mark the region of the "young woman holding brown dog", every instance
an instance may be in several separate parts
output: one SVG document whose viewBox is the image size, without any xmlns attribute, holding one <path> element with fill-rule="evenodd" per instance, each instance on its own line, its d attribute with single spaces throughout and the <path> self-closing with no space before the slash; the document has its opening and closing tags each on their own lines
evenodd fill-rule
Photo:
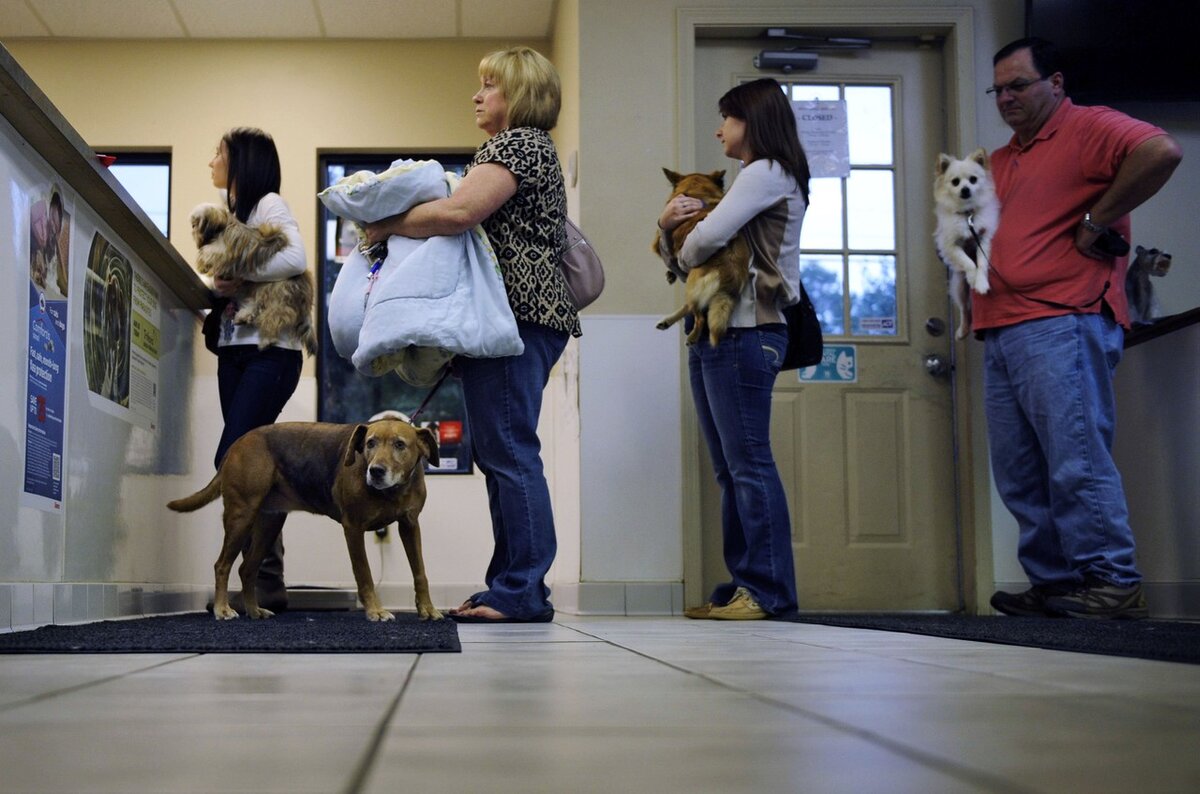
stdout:
<svg viewBox="0 0 1200 794">
<path fill-rule="evenodd" d="M 721 490 L 724 558 L 733 581 L 716 586 L 707 604 L 685 610 L 685 616 L 699 619 L 748 620 L 778 617 L 798 609 L 788 505 L 769 443 L 771 392 L 788 343 L 782 309 L 800 300 L 799 239 L 808 200 L 809 170 L 790 105 L 779 83 L 769 77 L 736 86 L 718 100 L 722 122 L 715 135 L 723 144 L 725 155 L 743 162 L 742 170 L 720 203 L 690 233 L 676 256 L 660 244 L 660 253 L 669 268 L 681 278 L 740 233 L 751 248 L 750 277 L 734 310 L 728 332 L 715 347 L 705 334 L 688 350 L 690 381 L 700 427 L 708 446 Z M 701 200 L 679 194 L 668 201 L 658 220 L 659 229 L 671 231 L 703 209 Z"/>
<path fill-rule="evenodd" d="M 287 334 L 260 350 L 258 330 L 253 324 L 234 324 L 242 280 L 218 278 L 214 282 L 214 293 L 229 300 L 219 314 L 218 365 L 218 386 L 224 426 L 213 461 L 218 468 L 229 447 L 247 431 L 274 422 L 298 385 L 303 356 L 299 333 Z M 281 170 L 278 152 L 271 136 L 255 128 L 235 128 L 224 134 L 209 165 L 214 187 L 227 190 L 227 208 L 241 222 L 254 228 L 267 223 L 282 229 L 288 245 L 255 272 L 254 281 L 279 281 L 303 274 L 307 268 L 306 255 L 297 224 L 280 194 Z M 279 537 L 260 568 L 257 592 L 259 605 L 274 612 L 287 608 L 287 595 L 283 577 L 283 542 Z M 277 519 L 281 530 L 285 513 L 272 518 Z"/>
<path fill-rule="evenodd" d="M 565 243 L 566 198 L 561 166 L 549 132 L 556 124 L 561 102 L 560 78 L 551 63 L 531 48 L 518 47 L 486 55 L 479 67 L 481 87 L 474 97 L 476 125 L 490 136 L 477 151 L 459 187 L 450 197 L 418 205 L 405 213 L 365 225 L 368 241 L 374 243 L 395 235 L 418 237 L 458 234 L 482 224 L 500 261 L 505 287 L 525 349 L 522 355 L 496 358 L 458 358 L 455 366 L 462 379 L 475 463 L 485 475 L 495 548 L 485 576 L 486 588 L 449 613 L 458 622 L 548 622 L 554 615 L 545 578 L 556 552 L 555 528 L 536 430 L 544 387 L 570 336 L 581 334 L 579 319 L 557 264 Z"/>
</svg>

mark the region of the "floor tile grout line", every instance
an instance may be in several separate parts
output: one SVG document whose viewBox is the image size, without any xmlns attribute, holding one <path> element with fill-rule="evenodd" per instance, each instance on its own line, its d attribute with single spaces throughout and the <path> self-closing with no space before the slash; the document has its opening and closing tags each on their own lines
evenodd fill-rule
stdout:
<svg viewBox="0 0 1200 794">
<path fill-rule="evenodd" d="M 417 668 L 425 654 L 417 654 L 416 659 L 410 667 L 400 688 L 379 720 L 346 786 L 342 791 L 343 794 L 357 794 L 361 792 L 374 765 L 386 734 L 404 696 L 413 681 Z"/>
<path fill-rule="evenodd" d="M 194 653 L 167 660 L 151 665 L 64 688 L 41 693 L 24 699 L 0 705 L 0 713 L 46 701 L 98 686 L 162 667 L 200 657 L 206 655 L 201 653 Z"/>
<path fill-rule="evenodd" d="M 927 659 L 913 658 L 908 655 L 893 655 L 867 650 L 811 641 L 800 641 L 782 638 L 769 634 L 754 634 L 760 639 L 773 640 L 825 650 L 861 654 L 876 659 L 893 661 L 950 672 L 965 673 L 996 679 L 1007 683 L 1036 684 L 1052 691 L 1047 696 L 1060 697 L 1097 694 L 1087 689 L 1068 682 L 1047 681 L 1023 677 L 1010 672 L 984 671 Z M 1196 709 L 1178 704 L 1167 703 L 1153 698 L 1148 699 L 1133 692 L 1105 692 L 1104 697 L 1120 701 L 1124 700 L 1137 704 L 1153 704 L 1157 707 L 1173 708 L 1187 714 L 1194 713 Z M 1030 646 L 1008 646 L 1021 647 L 1029 651 L 1040 650 L 1049 653 L 1060 654 L 1077 652 L 1054 649 L 1041 649 Z M 1160 660 L 1139 660 L 1158 663 Z M 961 640 L 961 642 L 976 642 L 972 640 Z M 926 637 L 930 635 L 911 635 Z"/>
<path fill-rule="evenodd" d="M 607 644 L 679 672 L 695 677 L 728 691 L 748 697 L 770 706 L 859 738 L 916 763 L 964 782 L 983 787 L 988 790 L 1008 794 L 1033 794 L 1037 790 L 1027 788 L 1007 779 L 948 760 L 896 741 L 883 735 L 728 683 L 704 673 L 689 669 L 612 640 L 592 634 L 575 627 L 567 627 Z"/>
</svg>

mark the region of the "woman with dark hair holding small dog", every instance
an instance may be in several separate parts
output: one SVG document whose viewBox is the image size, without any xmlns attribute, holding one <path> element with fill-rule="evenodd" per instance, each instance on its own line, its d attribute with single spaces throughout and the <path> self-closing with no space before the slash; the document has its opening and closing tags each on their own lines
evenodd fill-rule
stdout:
<svg viewBox="0 0 1200 794">
<path fill-rule="evenodd" d="M 550 622 L 554 613 L 545 579 L 557 549 L 549 491 L 541 460 L 537 426 L 545 385 L 570 336 L 581 335 L 580 322 L 557 263 L 565 244 L 566 197 L 561 167 L 549 132 L 556 124 L 561 102 L 559 75 L 547 59 L 529 47 L 516 47 L 487 55 L 479 64 L 480 89 L 474 96 L 476 125 L 490 136 L 478 149 L 457 190 L 447 198 L 418 205 L 407 212 L 364 226 L 371 244 L 395 235 L 418 238 L 458 234 L 482 224 L 500 261 L 506 291 L 525 349 L 521 355 L 495 358 L 457 358 L 455 366 L 462 379 L 474 460 L 485 476 L 495 547 L 485 578 L 486 588 L 449 613 L 456 622 Z"/>
<path fill-rule="evenodd" d="M 742 161 L 743 168 L 724 197 L 687 237 L 676 258 L 669 249 L 668 235 L 660 233 L 660 254 L 670 270 L 682 278 L 740 233 L 750 247 L 750 276 L 733 312 L 728 331 L 715 347 L 705 333 L 687 351 L 690 380 L 700 428 L 707 443 L 721 490 L 724 558 L 732 580 L 715 588 L 707 604 L 684 610 L 689 619 L 750 620 L 776 617 L 795 612 L 798 608 L 789 513 L 785 494 L 770 447 L 769 430 L 772 391 L 788 342 L 782 309 L 800 300 L 799 239 L 808 200 L 809 169 L 789 103 L 778 81 L 766 78 L 736 86 L 718 100 L 722 122 L 716 133 L 726 156 Z M 702 201 L 681 194 L 668 201 L 657 222 L 660 230 L 671 231 L 702 209 Z"/>
<path fill-rule="evenodd" d="M 214 279 L 214 293 L 228 301 L 219 311 L 218 386 L 224 426 L 213 461 L 218 468 L 229 447 L 247 431 L 274 422 L 297 387 L 303 358 L 299 329 L 261 348 L 258 330 L 252 323 L 234 324 L 243 279 L 218 278 Z M 269 133 L 253 128 L 234 128 L 224 134 L 209 165 L 214 187 L 226 190 L 226 206 L 239 222 L 255 228 L 267 223 L 284 231 L 288 245 L 256 271 L 252 281 L 279 281 L 302 275 L 307 268 L 305 251 L 297 223 L 280 195 L 281 167 L 277 149 Z M 283 545 L 279 536 L 260 567 L 257 592 L 259 606 L 275 612 L 287 607 L 287 595 L 283 577 Z M 277 534 L 282 527 L 284 514 L 277 515 L 279 527 L 271 530 Z"/>
</svg>

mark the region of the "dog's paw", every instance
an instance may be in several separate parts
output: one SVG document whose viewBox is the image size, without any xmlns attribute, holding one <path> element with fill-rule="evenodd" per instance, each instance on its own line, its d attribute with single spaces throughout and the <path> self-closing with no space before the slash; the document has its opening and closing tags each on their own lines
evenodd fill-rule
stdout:
<svg viewBox="0 0 1200 794">
<path fill-rule="evenodd" d="M 674 323 L 664 320 L 658 322 L 655 327 L 660 330 L 665 330 L 671 327 L 671 325 Z"/>
<path fill-rule="evenodd" d="M 216 620 L 231 620 L 236 619 L 239 617 L 238 613 L 229 606 L 226 605 L 222 607 L 214 607 L 213 613 Z"/>
<path fill-rule="evenodd" d="M 435 607 L 431 604 L 424 605 L 418 604 L 417 609 L 420 620 L 438 620 L 443 619 L 443 614 Z"/>
<path fill-rule="evenodd" d="M 367 619 L 372 622 L 380 622 L 393 621 L 396 619 L 394 613 L 382 608 L 370 609 L 366 610 Z"/>
<path fill-rule="evenodd" d="M 275 613 L 272 611 L 261 607 L 257 607 L 253 609 L 247 608 L 247 616 L 253 619 L 267 619 L 273 617 Z"/>
<path fill-rule="evenodd" d="M 990 285 L 986 275 L 981 273 L 975 280 L 973 284 L 973 288 L 976 293 L 983 295 L 987 295 L 990 289 Z"/>
</svg>

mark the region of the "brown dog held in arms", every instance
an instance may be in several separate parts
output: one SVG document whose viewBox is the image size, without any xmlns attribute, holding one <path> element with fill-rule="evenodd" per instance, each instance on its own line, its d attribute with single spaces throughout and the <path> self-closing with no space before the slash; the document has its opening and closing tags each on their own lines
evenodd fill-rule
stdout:
<svg viewBox="0 0 1200 794">
<path fill-rule="evenodd" d="M 695 344 L 707 324 L 711 344 L 715 347 L 726 332 L 733 310 L 749 278 L 750 247 L 739 234 L 706 261 L 691 269 L 687 277 L 684 304 L 676 312 L 660 321 L 655 327 L 665 330 L 689 313 L 694 317 L 694 327 L 687 337 L 688 345 Z M 724 170 L 708 174 L 694 173 L 683 175 L 665 168 L 664 172 L 674 187 L 670 198 L 680 195 L 701 199 L 705 207 L 671 231 L 670 251 L 677 255 L 685 239 L 699 221 L 706 217 L 723 197 Z M 659 235 L 651 248 L 655 253 L 659 252 Z M 674 273 L 668 273 L 668 282 L 674 282 Z"/>
<path fill-rule="evenodd" d="M 283 230 L 268 223 L 256 228 L 242 223 L 226 208 L 215 204 L 202 204 L 195 208 L 190 217 L 194 241 L 198 247 L 197 270 L 204 275 L 234 279 L 249 279 L 274 256 L 288 246 Z M 236 324 L 250 323 L 258 327 L 261 349 L 277 341 L 286 332 L 295 332 L 310 355 L 316 355 L 316 335 L 311 318 L 314 291 L 312 275 L 307 272 L 281 281 L 245 281 L 239 293 L 239 310 L 233 319 Z"/>
<path fill-rule="evenodd" d="M 243 555 L 239 570 L 246 613 L 251 618 L 269 618 L 274 613 L 258 606 L 255 587 L 260 563 L 280 532 L 286 512 L 300 510 L 328 516 L 342 523 L 359 595 L 369 621 L 394 620 L 394 615 L 382 607 L 375 591 L 365 549 L 364 534 L 396 521 L 414 579 L 417 611 L 421 619 L 441 619 L 441 613 L 432 605 L 422 557 L 418 516 L 425 503 L 424 460 L 438 464 L 437 440 L 432 431 L 390 417 L 364 425 L 294 422 L 264 426 L 248 432 L 230 447 L 215 477 L 202 491 L 167 504 L 172 511 L 190 512 L 224 496 L 224 542 L 215 566 L 215 593 L 213 612 L 218 621 L 237 617 L 228 600 L 228 578 L 236 557 Z"/>
</svg>

